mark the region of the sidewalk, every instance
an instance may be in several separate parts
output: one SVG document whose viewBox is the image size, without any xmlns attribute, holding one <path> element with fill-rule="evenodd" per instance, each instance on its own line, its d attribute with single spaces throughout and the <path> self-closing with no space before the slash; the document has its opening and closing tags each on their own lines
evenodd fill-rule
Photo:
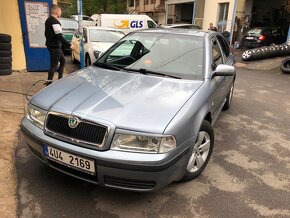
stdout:
<svg viewBox="0 0 290 218">
<path fill-rule="evenodd" d="M 15 152 L 15 148 L 18 143 L 18 138 L 20 133 L 19 129 L 20 122 L 25 112 L 25 107 L 27 103 L 26 94 L 34 94 L 41 89 L 45 87 L 41 81 L 34 86 L 31 86 L 39 80 L 47 80 L 47 72 L 35 72 L 31 73 L 23 72 L 13 72 L 12 75 L 4 76 L 0 76 L 0 115 L 1 119 L 0 126 L 0 210 L 1 218 L 10 218 L 17 217 L 17 200 L 22 200 L 17 198 L 17 176 L 15 173 Z"/>
</svg>

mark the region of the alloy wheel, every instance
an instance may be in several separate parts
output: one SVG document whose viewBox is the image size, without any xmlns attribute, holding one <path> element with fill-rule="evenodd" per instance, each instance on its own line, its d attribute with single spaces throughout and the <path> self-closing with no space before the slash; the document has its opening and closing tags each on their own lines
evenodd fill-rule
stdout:
<svg viewBox="0 0 290 218">
<path fill-rule="evenodd" d="M 210 149 L 210 137 L 208 133 L 204 131 L 200 131 L 198 134 L 198 137 L 196 142 L 193 148 L 192 154 L 189 161 L 187 166 L 187 170 L 192 173 L 198 171 L 204 164 L 208 156 Z"/>
</svg>

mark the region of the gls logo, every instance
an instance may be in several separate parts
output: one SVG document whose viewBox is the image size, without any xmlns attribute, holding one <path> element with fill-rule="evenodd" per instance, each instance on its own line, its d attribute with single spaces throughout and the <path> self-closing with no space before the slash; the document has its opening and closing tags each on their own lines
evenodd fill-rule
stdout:
<svg viewBox="0 0 290 218">
<path fill-rule="evenodd" d="M 131 21 L 130 26 L 132 28 L 142 28 L 143 26 L 143 21 Z"/>
<path fill-rule="evenodd" d="M 129 20 L 122 20 L 118 22 L 114 22 L 114 26 L 117 28 L 121 29 L 125 29 L 129 28 L 129 24 L 130 25 L 130 28 L 142 28 L 143 26 L 143 21 L 132 21 L 129 23 Z"/>
</svg>

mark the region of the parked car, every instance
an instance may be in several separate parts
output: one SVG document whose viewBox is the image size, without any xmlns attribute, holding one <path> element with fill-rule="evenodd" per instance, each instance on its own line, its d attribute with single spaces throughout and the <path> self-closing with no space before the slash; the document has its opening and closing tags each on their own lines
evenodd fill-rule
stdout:
<svg viewBox="0 0 290 218">
<path fill-rule="evenodd" d="M 88 66 L 95 62 L 98 57 L 116 42 L 122 38 L 125 34 L 120 30 L 119 30 L 112 28 L 104 28 L 92 26 L 87 26 L 83 28 L 84 40 L 84 48 L 85 60 L 86 66 Z M 74 35 L 72 40 L 72 44 L 74 45 L 76 49 L 71 53 L 71 57 L 73 62 L 76 60 L 80 61 L 80 35 L 79 30 L 77 30 Z"/>
<path fill-rule="evenodd" d="M 59 18 L 59 20 L 61 24 L 62 28 L 62 32 L 63 36 L 67 41 L 71 42 L 72 40 L 72 38 L 75 32 L 78 28 L 78 22 L 73 19 L 65 18 Z M 63 51 L 70 51 L 70 48 L 66 48 L 62 47 Z"/>
<path fill-rule="evenodd" d="M 92 66 L 80 70 L 64 78 L 53 83 L 32 97 L 27 106 L 27 113 L 21 123 L 21 130 L 30 149 L 37 157 L 50 166 L 64 173 L 102 186 L 126 190 L 139 191 L 150 191 L 159 189 L 174 181 L 190 180 L 198 176 L 204 170 L 212 154 L 214 143 L 214 133 L 213 126 L 221 111 L 230 107 L 233 94 L 235 77 L 234 57 L 230 52 L 229 46 L 223 36 L 217 32 L 208 32 L 174 29 L 152 29 L 132 32 L 124 37 L 103 54 Z"/>
<path fill-rule="evenodd" d="M 96 22 L 90 17 L 86 15 L 82 15 L 82 22 L 83 26 L 95 26 L 96 24 Z M 72 15 L 69 17 L 75 20 L 78 21 L 79 18 L 78 15 Z"/>
<path fill-rule="evenodd" d="M 160 27 L 165 28 L 175 28 L 190 29 L 202 29 L 202 28 L 196 25 L 192 24 L 170 24 L 166 25 L 163 25 Z"/>
<path fill-rule="evenodd" d="M 246 31 L 246 33 L 242 35 L 241 42 L 241 46 L 243 47 L 252 48 L 256 47 L 267 46 L 273 44 L 280 44 L 285 43 L 287 37 L 286 36 L 283 31 L 280 27 L 256 27 L 250 29 Z"/>
</svg>

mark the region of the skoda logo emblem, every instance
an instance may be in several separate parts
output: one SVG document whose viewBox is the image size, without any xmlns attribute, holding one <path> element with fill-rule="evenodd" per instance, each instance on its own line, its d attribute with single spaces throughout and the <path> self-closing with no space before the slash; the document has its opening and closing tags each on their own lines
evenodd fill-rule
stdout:
<svg viewBox="0 0 290 218">
<path fill-rule="evenodd" d="M 68 124 L 70 128 L 76 128 L 77 127 L 79 123 L 79 119 L 76 117 L 70 116 L 68 120 Z"/>
</svg>

